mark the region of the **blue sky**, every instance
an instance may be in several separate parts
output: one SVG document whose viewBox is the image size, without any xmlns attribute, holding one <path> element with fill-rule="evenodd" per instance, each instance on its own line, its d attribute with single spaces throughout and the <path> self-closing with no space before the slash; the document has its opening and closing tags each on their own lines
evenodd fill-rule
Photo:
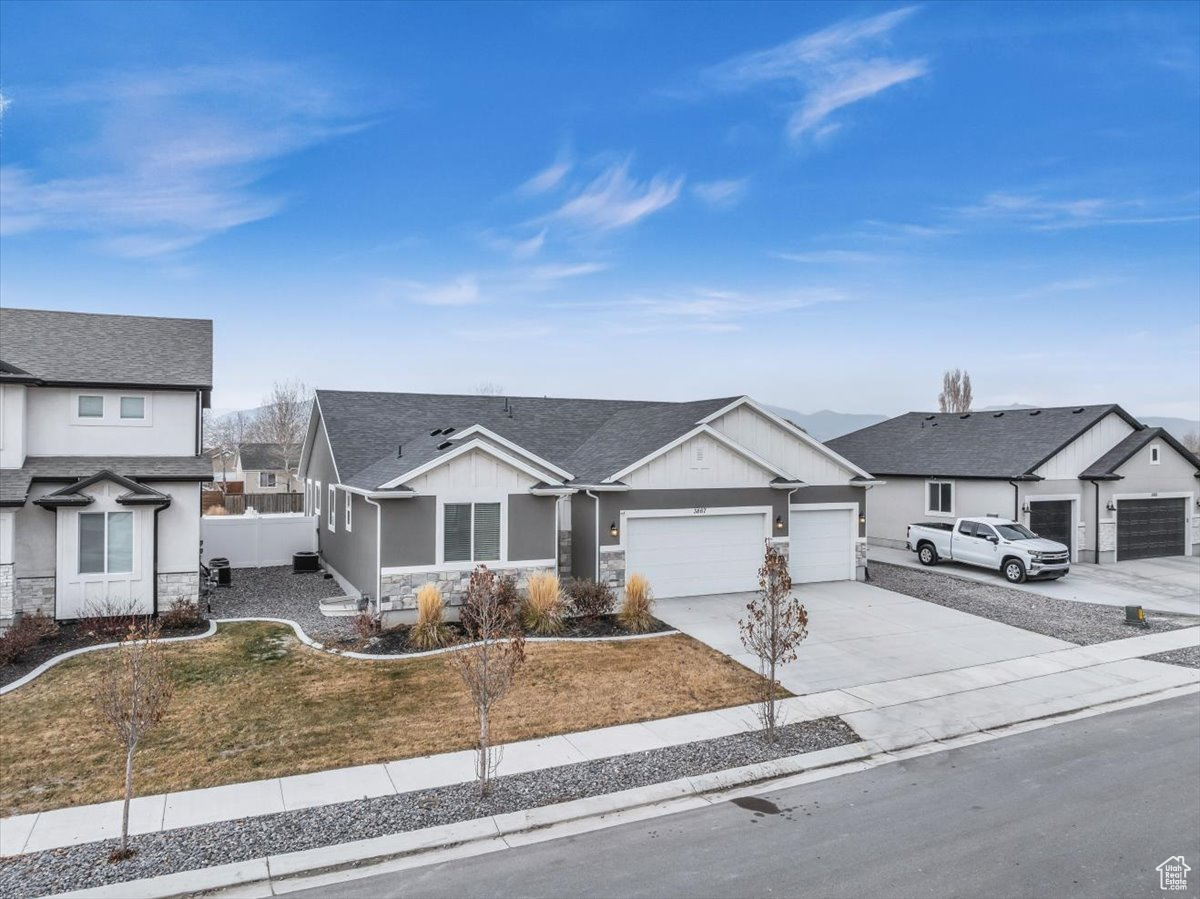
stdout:
<svg viewBox="0 0 1200 899">
<path fill-rule="evenodd" d="M 486 381 L 510 393 L 679 399 L 742 393 L 789 408 L 892 413 L 933 406 L 944 367 L 970 370 L 978 404 L 1120 402 L 1137 414 L 1200 417 L 1200 4 L 436 4 L 70 4 L 5 2 L 0 6 L 1 296 L 5 305 L 214 318 L 217 407 L 253 406 L 276 378 L 300 377 L 315 387 L 470 392 Z"/>
</svg>

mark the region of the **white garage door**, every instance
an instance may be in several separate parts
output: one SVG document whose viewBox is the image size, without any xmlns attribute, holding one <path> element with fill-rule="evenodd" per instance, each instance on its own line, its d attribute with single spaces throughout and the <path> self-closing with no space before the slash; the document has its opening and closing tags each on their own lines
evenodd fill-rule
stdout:
<svg viewBox="0 0 1200 899">
<path fill-rule="evenodd" d="M 763 513 L 667 517 L 628 518 L 626 524 L 626 567 L 628 573 L 641 573 L 647 577 L 655 596 L 662 598 L 757 590 L 757 571 L 762 563 L 766 527 Z"/>
<path fill-rule="evenodd" d="M 852 531 L 854 516 L 851 510 L 836 509 L 827 510 L 791 511 L 789 549 L 791 575 L 794 583 L 805 583 L 852 579 Z"/>
</svg>

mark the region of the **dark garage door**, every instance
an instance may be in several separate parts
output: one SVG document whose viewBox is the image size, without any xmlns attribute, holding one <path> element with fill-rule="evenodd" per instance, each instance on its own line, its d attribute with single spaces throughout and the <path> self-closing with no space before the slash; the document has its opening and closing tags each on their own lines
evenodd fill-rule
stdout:
<svg viewBox="0 0 1200 899">
<path fill-rule="evenodd" d="M 1072 518 L 1072 503 L 1069 499 L 1062 501 L 1030 501 L 1030 529 L 1042 537 L 1064 544 L 1070 548 L 1073 546 L 1072 535 L 1074 530 Z"/>
<path fill-rule="evenodd" d="M 1118 546 L 1117 559 L 1121 561 L 1146 558 L 1183 555 L 1185 550 L 1185 498 L 1153 499 L 1121 500 L 1117 502 L 1117 528 Z"/>
</svg>

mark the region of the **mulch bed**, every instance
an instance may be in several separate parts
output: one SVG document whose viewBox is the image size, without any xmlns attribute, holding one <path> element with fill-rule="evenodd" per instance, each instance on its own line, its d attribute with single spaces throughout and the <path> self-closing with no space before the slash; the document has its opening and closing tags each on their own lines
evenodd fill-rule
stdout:
<svg viewBox="0 0 1200 899">
<path fill-rule="evenodd" d="M 43 640 L 21 655 L 16 661 L 0 667 L 0 686 L 5 686 L 19 679 L 45 662 L 66 652 L 94 645 L 119 641 L 120 635 L 97 637 L 87 631 L 77 622 L 60 623 L 58 633 L 54 636 Z M 188 636 L 204 633 L 208 628 L 208 621 L 191 627 L 163 630 L 161 634 L 163 638 Z"/>
<path fill-rule="evenodd" d="M 325 646 L 375 655 L 407 654 L 427 651 L 411 644 L 409 639 L 410 629 L 406 624 L 386 631 L 364 643 L 352 638 L 326 642 Z M 549 636 L 568 639 L 621 637 L 635 635 L 620 624 L 616 615 L 604 615 L 590 621 L 579 618 L 566 619 L 563 632 Z M 450 643 L 469 640 L 459 622 L 450 622 L 446 625 L 451 631 Z M 641 633 L 660 633 L 672 630 L 670 626 L 655 618 L 650 629 Z M 526 637 L 536 637 L 541 635 L 529 633 Z"/>
</svg>

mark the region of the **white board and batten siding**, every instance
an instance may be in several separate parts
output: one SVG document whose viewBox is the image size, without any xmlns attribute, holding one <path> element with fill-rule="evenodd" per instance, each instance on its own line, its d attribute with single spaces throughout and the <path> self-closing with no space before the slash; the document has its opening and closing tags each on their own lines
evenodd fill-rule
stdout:
<svg viewBox="0 0 1200 899">
<path fill-rule="evenodd" d="M 483 451 L 472 450 L 408 481 L 403 485 L 420 494 L 429 494 L 441 496 L 469 494 L 473 491 L 484 491 L 490 493 L 523 493 L 539 481 L 532 476 Z"/>
<path fill-rule="evenodd" d="M 1125 420 L 1115 413 L 1109 413 L 1086 432 L 1082 434 L 1033 472 L 1046 480 L 1077 480 L 1080 473 L 1134 430 Z"/>
<path fill-rule="evenodd" d="M 775 475 L 740 453 L 735 452 L 710 435 L 699 434 L 650 461 L 622 479 L 633 489 L 657 489 L 755 487 L 767 486 Z"/>
<path fill-rule="evenodd" d="M 214 558 L 229 558 L 232 568 L 291 566 L 293 553 L 317 550 L 317 517 L 291 514 L 271 515 L 248 515 L 238 516 L 205 516 L 201 523 L 204 562 L 208 564 Z"/>
<path fill-rule="evenodd" d="M 855 474 L 790 431 L 764 416 L 750 406 L 741 405 L 711 422 L 710 426 L 769 462 L 809 485 L 846 485 Z"/>
</svg>

